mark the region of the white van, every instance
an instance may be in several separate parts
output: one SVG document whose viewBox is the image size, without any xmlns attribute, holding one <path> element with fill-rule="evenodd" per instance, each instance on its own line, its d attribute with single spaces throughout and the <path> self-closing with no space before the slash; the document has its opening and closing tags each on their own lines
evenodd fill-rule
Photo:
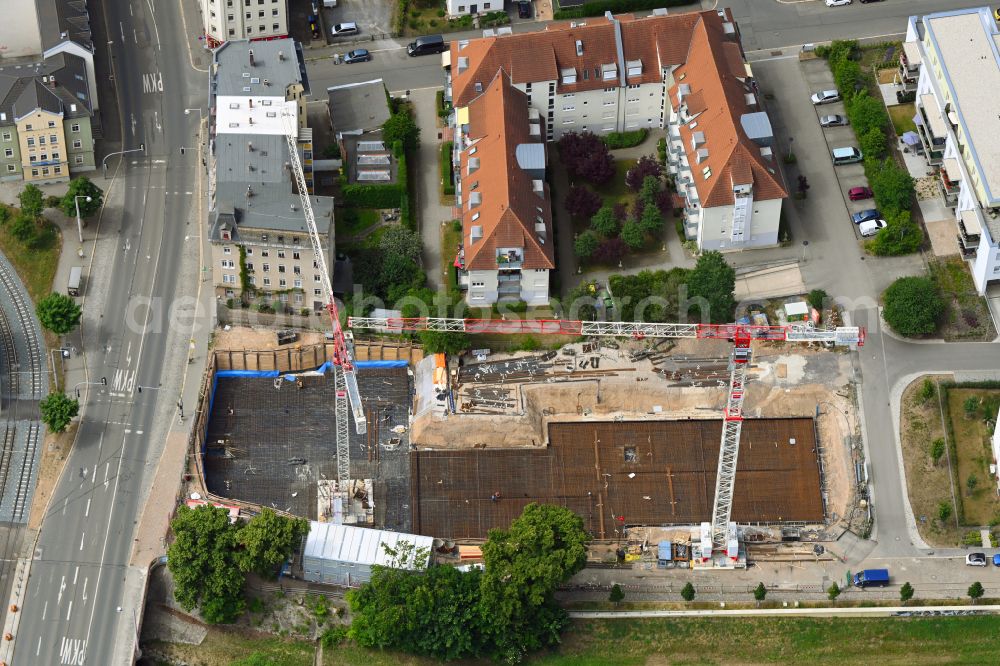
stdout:
<svg viewBox="0 0 1000 666">
<path fill-rule="evenodd" d="M 863 154 L 857 147 L 842 147 L 832 149 L 832 159 L 834 165 L 840 165 L 856 163 L 863 161 Z"/>
</svg>

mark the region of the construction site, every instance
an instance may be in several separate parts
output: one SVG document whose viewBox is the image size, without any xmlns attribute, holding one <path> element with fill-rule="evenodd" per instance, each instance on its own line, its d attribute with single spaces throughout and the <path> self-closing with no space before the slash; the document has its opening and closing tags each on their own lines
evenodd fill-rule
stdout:
<svg viewBox="0 0 1000 666">
<path fill-rule="evenodd" d="M 242 370 L 216 371 L 202 455 L 205 483 L 209 495 L 277 509 L 316 520 L 357 524 L 475 544 L 493 527 L 506 527 L 530 501 L 565 506 L 581 516 L 599 551 L 604 543 L 613 558 L 617 545 L 643 534 L 640 550 L 651 554 L 650 538 L 681 543 L 697 542 L 696 526 L 711 520 L 731 369 L 730 344 L 727 340 L 594 339 L 545 352 L 496 355 L 484 349 L 460 357 L 416 356 L 387 368 L 358 363 L 357 379 L 368 427 L 363 435 L 350 428 L 350 487 L 337 487 L 335 386 L 332 374 L 295 367 L 270 369 L 265 376 Z M 747 372 L 742 431 L 730 514 L 748 541 L 826 541 L 866 520 L 850 356 L 822 345 L 756 341 Z M 223 364 L 233 364 L 232 350 L 216 350 Z M 300 353 L 304 363 L 317 356 L 314 350 Z M 261 360 L 245 360 L 243 367 L 261 367 Z"/>
</svg>

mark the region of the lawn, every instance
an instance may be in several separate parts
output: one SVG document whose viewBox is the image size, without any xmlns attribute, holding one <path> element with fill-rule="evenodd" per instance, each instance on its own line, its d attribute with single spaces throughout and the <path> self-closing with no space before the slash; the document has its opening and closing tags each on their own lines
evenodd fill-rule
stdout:
<svg viewBox="0 0 1000 666">
<path fill-rule="evenodd" d="M 440 260 L 440 274 L 449 276 L 446 282 L 448 293 L 457 296 L 459 292 L 457 280 L 457 269 L 453 266 L 458 247 L 462 241 L 462 232 L 460 223 L 454 221 L 450 223 L 441 225 L 441 246 L 442 250 Z"/>
<path fill-rule="evenodd" d="M 963 512 L 963 524 L 971 526 L 987 525 L 1000 518 L 1000 504 L 995 491 L 995 484 L 989 473 L 989 466 L 993 460 L 989 442 L 992 434 L 984 420 L 984 410 L 990 413 L 990 418 L 995 420 L 1000 399 L 1000 389 L 952 388 L 948 390 L 948 407 L 957 461 L 956 493 L 960 493 Z M 978 410 L 972 414 L 966 414 L 965 403 L 970 398 L 978 404 Z M 977 482 L 971 494 L 966 484 L 971 475 Z"/>
<path fill-rule="evenodd" d="M 28 248 L 10 234 L 11 222 L 17 213 L 17 208 L 5 207 L 8 215 L 7 222 L 0 225 L 0 250 L 14 266 L 18 274 L 25 285 L 32 299 L 36 303 L 53 291 L 53 283 L 61 250 L 62 241 L 58 233 L 52 236 L 51 242 L 38 249 Z"/>
<path fill-rule="evenodd" d="M 961 533 L 953 516 L 943 522 L 938 519 L 938 507 L 941 502 L 951 503 L 951 478 L 948 456 L 944 455 L 935 463 L 931 455 L 932 443 L 938 439 L 944 440 L 944 417 L 936 392 L 925 400 L 918 395 L 927 376 L 917 378 L 904 392 L 901 402 L 900 429 L 908 497 L 920 536 L 931 546 L 953 546 L 959 543 Z M 950 381 L 950 375 L 930 379 Z"/>
<path fill-rule="evenodd" d="M 947 309 L 940 324 L 940 333 L 946 341 L 992 341 L 996 334 L 985 299 L 978 294 L 966 263 L 957 257 L 929 260 L 929 270 L 947 305 Z"/>
<path fill-rule="evenodd" d="M 338 239 L 346 240 L 362 233 L 376 224 L 380 221 L 380 212 L 374 209 L 356 208 L 345 207 L 338 209 L 335 219 L 335 232 Z"/>
<path fill-rule="evenodd" d="M 909 103 L 886 107 L 897 136 L 900 136 L 908 131 L 916 132 L 916 126 L 912 119 L 916 112 L 914 103 Z"/>
<path fill-rule="evenodd" d="M 270 661 L 260 661 L 264 664 L 270 663 L 285 666 L 312 666 L 314 662 L 314 645 L 303 640 L 285 639 L 271 635 L 218 627 L 209 627 L 205 640 L 199 645 L 172 643 L 152 642 L 147 645 L 158 652 L 173 657 L 172 663 L 184 662 L 206 666 L 228 666 L 236 660 L 245 659 L 255 654 L 266 656 Z"/>
<path fill-rule="evenodd" d="M 600 186 L 594 187 L 594 190 L 601 195 L 604 200 L 605 205 L 612 205 L 622 202 L 631 204 L 635 196 L 627 187 L 625 181 L 626 173 L 636 164 L 637 160 L 633 159 L 616 159 L 615 164 L 616 174 L 610 181 Z"/>
</svg>

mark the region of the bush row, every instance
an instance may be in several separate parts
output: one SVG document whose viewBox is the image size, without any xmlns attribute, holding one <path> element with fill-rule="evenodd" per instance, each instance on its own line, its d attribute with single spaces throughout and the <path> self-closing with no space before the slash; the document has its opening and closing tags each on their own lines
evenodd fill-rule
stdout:
<svg viewBox="0 0 1000 666">
<path fill-rule="evenodd" d="M 587 2 L 580 6 L 567 9 L 559 9 L 554 12 L 554 20 L 572 19 L 603 15 L 607 10 L 616 13 L 622 13 L 668 7 L 680 6 L 692 4 L 692 0 L 598 0 L 591 2 Z"/>
<path fill-rule="evenodd" d="M 455 194 L 455 188 L 453 180 L 452 157 L 451 157 L 454 144 L 451 140 L 441 144 L 439 159 L 440 172 L 444 195 L 450 196 Z"/>
<path fill-rule="evenodd" d="M 642 143 L 648 135 L 649 129 L 642 128 L 638 130 L 623 132 L 613 132 L 603 136 L 602 139 L 609 149 L 620 149 L 633 147 Z"/>
</svg>

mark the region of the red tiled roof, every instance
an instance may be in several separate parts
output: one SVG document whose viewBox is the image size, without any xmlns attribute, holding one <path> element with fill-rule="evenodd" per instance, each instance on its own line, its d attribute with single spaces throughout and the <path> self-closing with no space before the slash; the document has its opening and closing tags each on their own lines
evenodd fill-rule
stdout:
<svg viewBox="0 0 1000 666">
<path fill-rule="evenodd" d="M 690 92 L 684 96 L 690 116 L 695 116 L 696 127 L 689 123 L 682 125 L 679 130 L 703 208 L 734 204 L 733 185 L 752 184 L 755 201 L 788 197 L 775 157 L 766 158 L 761 155 L 760 147 L 747 136 L 741 124 L 742 115 L 762 110 L 757 106 L 748 106 L 746 94 L 759 94 L 746 80 L 748 76 L 738 42 L 724 33 L 723 21 L 715 12 L 703 12 L 694 28 L 686 61 L 674 71 L 674 85 L 669 91 L 671 103 L 677 107 L 681 85 L 690 87 Z M 694 132 L 704 133 L 705 142 L 696 147 L 691 138 Z M 708 157 L 698 161 L 698 149 L 707 149 Z M 702 173 L 706 167 L 710 169 L 710 176 L 706 179 Z"/>
<path fill-rule="evenodd" d="M 537 136 L 531 136 L 526 95 L 511 85 L 510 77 L 502 70 L 497 72 L 482 93 L 469 103 L 468 147 L 461 153 L 462 203 L 462 219 L 466 270 L 494 270 L 498 268 L 496 257 L 498 248 L 524 248 L 523 269 L 551 269 L 555 267 L 553 247 L 550 196 L 544 181 L 541 194 L 534 191 L 531 175 L 519 166 L 515 151 L 520 144 L 543 143 L 544 128 Z M 545 226 L 544 243 L 540 242 L 534 228 L 539 216 Z M 470 209 L 469 203 L 472 193 L 479 193 L 482 202 Z M 482 227 L 482 236 L 473 243 L 471 237 L 472 227 Z M 469 159 L 479 159 L 479 167 L 472 174 L 468 173 Z"/>
</svg>

